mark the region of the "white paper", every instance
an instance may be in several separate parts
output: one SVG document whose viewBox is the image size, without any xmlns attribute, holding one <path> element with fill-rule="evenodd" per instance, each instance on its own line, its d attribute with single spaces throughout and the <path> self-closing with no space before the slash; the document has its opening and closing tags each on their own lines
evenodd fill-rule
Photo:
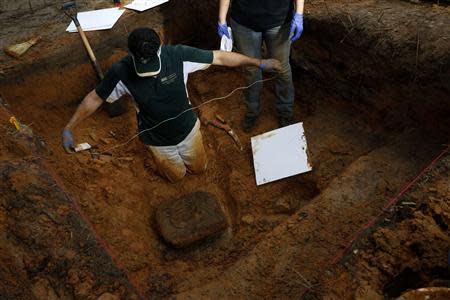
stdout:
<svg viewBox="0 0 450 300">
<path fill-rule="evenodd" d="M 224 51 L 231 52 L 233 48 L 233 38 L 232 31 L 230 27 L 228 27 L 228 32 L 230 36 L 230 38 L 229 38 L 225 35 L 222 36 L 220 50 Z"/>
<path fill-rule="evenodd" d="M 78 13 L 77 17 L 83 30 L 83 31 L 87 31 L 104 30 L 112 28 L 114 25 L 125 11 L 125 10 L 115 7 L 113 8 L 103 9 Z M 76 27 L 73 20 L 65 31 L 72 32 L 77 32 Z"/>
<path fill-rule="evenodd" d="M 258 136 L 252 137 L 251 141 L 253 154 L 256 182 L 258 186 L 267 183 L 295 175 L 307 172 L 313 170 L 308 161 L 307 152 L 307 145 L 302 122 L 292 125 L 277 129 Z"/>
<path fill-rule="evenodd" d="M 135 10 L 141 12 L 152 8 L 160 5 L 164 3 L 170 1 L 168 0 L 134 0 L 133 2 L 129 4 L 124 6 L 125 8 Z"/>
<path fill-rule="evenodd" d="M 80 143 L 82 144 L 78 144 L 75 148 L 75 152 L 81 152 L 79 151 L 89 150 L 91 147 L 91 145 L 87 143 Z"/>
</svg>

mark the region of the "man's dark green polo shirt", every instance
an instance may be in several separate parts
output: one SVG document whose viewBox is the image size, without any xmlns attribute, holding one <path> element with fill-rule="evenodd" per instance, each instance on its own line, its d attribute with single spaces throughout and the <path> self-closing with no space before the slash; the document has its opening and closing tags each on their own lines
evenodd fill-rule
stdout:
<svg viewBox="0 0 450 300">
<path fill-rule="evenodd" d="M 120 81 L 124 84 L 137 104 L 139 111 L 137 115 L 139 131 L 151 128 L 162 121 L 176 116 L 191 107 L 187 95 L 184 81 L 183 62 L 189 62 L 211 64 L 213 60 L 213 52 L 181 45 L 175 46 L 161 46 L 161 70 L 159 74 L 153 77 L 139 77 L 135 72 L 131 56 L 126 56 L 118 62 L 114 63 L 100 84 L 96 88 L 96 93 L 105 101 L 111 94 Z M 194 126 L 197 118 L 196 114 L 191 110 L 174 119 L 164 123 L 154 129 L 140 134 L 140 139 L 144 144 L 156 146 L 166 146 L 179 144 L 187 136 Z"/>
</svg>

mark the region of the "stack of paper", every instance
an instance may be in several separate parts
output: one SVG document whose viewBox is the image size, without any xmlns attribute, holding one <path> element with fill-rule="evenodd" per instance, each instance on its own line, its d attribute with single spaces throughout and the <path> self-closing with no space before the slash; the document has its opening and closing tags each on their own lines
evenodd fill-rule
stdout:
<svg viewBox="0 0 450 300">
<path fill-rule="evenodd" d="M 83 30 L 83 31 L 87 31 L 104 30 L 112 28 L 118 20 L 125 10 L 114 7 L 114 8 L 103 9 L 78 13 L 77 17 Z M 76 27 L 73 20 L 65 31 L 72 32 L 77 32 Z"/>
<path fill-rule="evenodd" d="M 127 5 L 125 5 L 125 8 L 132 9 L 141 12 L 152 8 L 162 4 L 169 1 L 170 0 L 134 0 L 133 2 Z"/>
</svg>

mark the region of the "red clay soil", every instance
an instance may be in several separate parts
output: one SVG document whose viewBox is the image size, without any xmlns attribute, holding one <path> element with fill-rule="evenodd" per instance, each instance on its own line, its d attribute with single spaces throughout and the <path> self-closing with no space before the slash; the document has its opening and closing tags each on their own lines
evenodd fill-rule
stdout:
<svg viewBox="0 0 450 300">
<path fill-rule="evenodd" d="M 113 291 L 123 299 L 138 299 L 126 276 L 117 267 L 96 239 L 90 227 L 80 215 L 70 196 L 66 194 L 51 174 L 46 170 L 45 163 L 41 158 L 45 150 L 42 140 L 24 126 L 19 132 L 9 124 L 10 112 L 2 106 L 0 112 L 2 142 L 0 144 L 0 188 L 1 192 L 0 221 L 0 257 L 1 261 L 0 274 L 0 299 L 89 299 L 101 296 L 108 297 L 107 291 Z"/>
<path fill-rule="evenodd" d="M 432 171 L 419 181 L 417 186 L 396 205 L 392 208 L 393 212 L 385 215 L 380 221 L 381 227 L 376 230 L 368 237 L 361 240 L 343 266 L 333 278 L 326 280 L 327 299 L 380 299 L 398 297 L 407 290 L 412 290 L 424 287 L 448 287 L 450 282 L 449 263 L 448 258 L 450 243 L 449 229 L 450 225 L 450 187 L 448 176 L 450 169 L 450 157 L 446 156 Z M 432 297 L 441 295 L 442 299 L 449 299 L 450 295 L 450 289 L 440 288 L 437 293 L 429 292 L 429 299 L 441 299 Z M 410 295 L 401 300 L 417 299 Z M 424 299 L 425 294 L 419 299 Z"/>
<path fill-rule="evenodd" d="M 254 132 L 246 135 L 239 125 L 245 111 L 242 93 L 237 93 L 226 100 L 202 107 L 200 114 L 203 121 L 219 113 L 228 120 L 245 145 L 241 152 L 226 133 L 216 128 L 201 126 L 209 161 L 207 173 L 196 176 L 189 175 L 180 183 L 170 184 L 156 174 L 153 162 L 146 149 L 137 139 L 125 144 L 136 132 L 135 116 L 130 100 L 128 113 L 112 120 L 102 109 L 75 130 L 77 142 L 89 142 L 101 156 L 97 158 L 86 152 L 69 155 L 62 151 L 60 133 L 84 95 L 95 86 L 95 77 L 76 36 L 58 38 L 60 49 L 38 49 L 29 56 L 38 60 L 32 64 L 34 72 L 28 72 L 31 58 L 5 64 L 8 68 L 0 86 L 0 93 L 7 106 L 0 109 L 2 136 L 0 143 L 0 175 L 4 176 L 0 206 L 0 236 L 5 247 L 0 247 L 1 278 L 0 295 L 10 299 L 132 299 L 141 293 L 147 298 L 235 298 L 378 299 L 385 293 L 390 297 L 396 297 L 408 289 L 441 284 L 448 279 L 443 259 L 449 246 L 449 168 L 447 156 L 400 202 L 414 202 L 414 205 L 395 206 L 395 211 L 384 216 L 382 226 L 360 243 L 343 265 L 331 266 L 332 262 L 361 227 L 378 214 L 387 201 L 448 145 L 449 91 L 440 81 L 417 81 L 421 78 L 440 78 L 448 71 L 436 72 L 431 66 L 414 77 L 415 51 L 403 58 L 414 62 L 408 65 L 384 61 L 382 70 L 373 67 L 388 56 L 382 47 L 366 56 L 367 45 L 339 40 L 347 36 L 369 43 L 374 36 L 366 36 L 366 27 L 356 22 L 357 16 L 372 9 L 386 9 L 387 0 L 378 6 L 369 1 L 350 5 L 344 14 L 333 4 L 314 1 L 318 6 L 309 6 L 311 30 L 293 53 L 295 85 L 297 89 L 295 119 L 304 122 L 313 172 L 258 187 L 255 183 L 249 137 L 278 128 L 273 102 L 272 81 L 264 89 L 262 116 Z M 205 191 L 214 195 L 225 208 L 230 227 L 223 235 L 187 249 L 176 249 L 164 242 L 155 228 L 154 215 L 160 204 L 194 191 Z M 239 70 L 212 68 L 190 77 L 189 93 L 194 106 L 227 93 L 244 84 Z M 120 29 L 105 34 L 109 43 L 98 48 L 103 66 L 126 54 L 123 44 L 124 31 L 146 22 L 145 15 L 133 15 L 121 23 Z M 8 119 L 13 114 L 35 134 L 18 137 Z M 394 6 L 397 15 L 403 15 L 405 6 L 418 14 L 430 8 L 400 2 Z M 407 32 L 394 40 L 401 54 L 409 51 Z M 167 17 L 163 10 L 147 14 L 149 25 Z M 356 29 L 347 32 L 341 20 L 349 13 Z M 441 57 L 443 49 L 450 49 L 449 41 L 426 59 Z M 182 29 L 169 26 L 167 39 Z M 92 34 L 94 45 L 101 45 L 100 33 Z M 327 28 L 338 36 L 328 39 Z M 393 77 L 383 81 L 384 70 Z M 380 17 L 373 13 L 367 24 Z M 423 96 L 430 101 L 415 102 Z M 187 35 L 186 40 L 200 41 Z"/>
</svg>

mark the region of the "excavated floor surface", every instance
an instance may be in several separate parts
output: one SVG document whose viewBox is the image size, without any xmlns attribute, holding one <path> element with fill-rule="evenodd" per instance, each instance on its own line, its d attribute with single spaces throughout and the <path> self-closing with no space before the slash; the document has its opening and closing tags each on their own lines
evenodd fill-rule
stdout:
<svg viewBox="0 0 450 300">
<path fill-rule="evenodd" d="M 199 113 L 204 120 L 218 112 L 229 121 L 245 144 L 242 153 L 223 131 L 207 126 L 201 127 L 210 163 L 207 172 L 200 176 L 188 176 L 181 183 L 169 184 L 155 174 L 153 163 L 144 146 L 136 140 L 113 150 L 136 133 L 135 117 L 130 103 L 127 115 L 110 119 L 104 111 L 98 112 L 76 130 L 77 141 L 90 143 L 105 154 L 94 160 L 88 152 L 66 155 L 60 146 L 60 132 L 84 94 L 95 85 L 95 76 L 76 35 L 65 35 L 57 30 L 64 22 L 56 21 L 41 34 L 55 38 L 58 44 L 45 39 L 19 61 L 2 56 L 0 170 L 1 177 L 0 234 L 0 296 L 7 299 L 125 299 L 174 297 L 191 299 L 208 298 L 231 298 L 382 299 L 383 295 L 393 298 L 410 289 L 426 286 L 444 286 L 450 278 L 446 270 L 449 235 L 449 168 L 447 155 L 389 212 L 383 215 L 374 232 L 360 241 L 340 265 L 331 263 L 349 242 L 352 236 L 438 154 L 448 146 L 450 94 L 444 78 L 448 74 L 450 41 L 446 39 L 446 31 L 434 31 L 432 26 L 419 35 L 401 22 L 406 10 L 413 16 L 425 16 L 434 27 L 450 19 L 447 8 L 388 1 L 313 1 L 307 8 L 310 30 L 295 47 L 292 55 L 297 96 L 295 119 L 304 122 L 313 172 L 259 187 L 255 185 L 249 137 L 277 128 L 271 83 L 264 90 L 262 116 L 254 132 L 246 135 L 239 125 L 244 113 L 243 95 L 238 93 L 226 100 L 203 107 Z M 176 249 L 165 243 L 155 230 L 154 213 L 162 203 L 197 190 L 213 193 L 225 208 L 230 227 L 222 236 L 187 249 Z M 129 14 L 110 32 L 88 34 L 104 67 L 125 53 L 123 38 L 128 30 L 139 25 L 159 26 L 167 40 L 209 44 L 195 35 L 175 36 L 187 29 L 174 20 L 181 12 L 164 8 L 146 14 Z M 239 70 L 212 68 L 190 77 L 189 92 L 194 105 L 224 94 L 244 84 Z M 8 121 L 12 114 L 34 131 L 17 133 Z M 2 32 L 11 41 L 15 25 Z M 38 21 L 34 20 L 26 27 L 35 32 Z M 366 33 L 378 25 L 385 30 Z M 197 6 L 207 11 L 210 7 L 206 4 Z M 42 11 L 54 11 L 44 5 Z"/>
</svg>

